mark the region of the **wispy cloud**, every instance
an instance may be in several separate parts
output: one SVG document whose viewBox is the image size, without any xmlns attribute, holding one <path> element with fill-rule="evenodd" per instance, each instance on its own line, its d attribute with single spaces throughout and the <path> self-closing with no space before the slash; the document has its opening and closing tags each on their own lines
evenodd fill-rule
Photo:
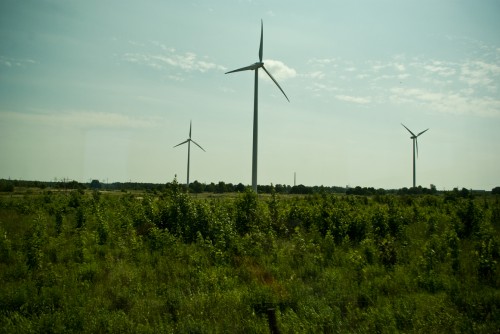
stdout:
<svg viewBox="0 0 500 334">
<path fill-rule="evenodd" d="M 349 102 L 359 104 L 367 104 L 371 102 L 371 99 L 368 97 L 353 96 L 347 95 L 335 95 L 335 97 L 339 100 L 346 102 Z"/>
<path fill-rule="evenodd" d="M 314 71 L 309 73 L 308 73 L 304 75 L 305 77 L 313 79 L 323 79 L 325 77 L 325 73 L 321 71 Z"/>
<path fill-rule="evenodd" d="M 406 69 L 405 65 L 400 63 L 394 63 L 393 65 L 395 69 L 399 72 L 404 72 Z"/>
<path fill-rule="evenodd" d="M 158 52 L 135 52 L 125 53 L 122 58 L 126 61 L 160 70 L 176 69 L 186 72 L 197 72 L 204 73 L 213 70 L 225 71 L 226 68 L 211 61 L 206 57 L 201 57 L 193 52 L 186 52 L 180 53 L 174 48 L 165 46 L 158 42 L 154 41 L 150 43 L 161 50 Z M 176 80 L 177 76 L 172 78 Z"/>
<path fill-rule="evenodd" d="M 330 96 L 340 101 L 368 105 L 372 103 L 392 105 L 406 104 L 410 107 L 422 108 L 432 112 L 440 112 L 471 115 L 483 117 L 500 117 L 500 99 L 498 95 L 500 83 L 500 51 L 496 48 L 480 44 L 462 59 L 430 59 L 423 56 L 408 57 L 404 55 L 396 55 L 387 60 L 368 60 L 358 62 L 337 58 L 314 58 L 307 61 L 307 74 L 300 76 L 309 81 L 306 86 L 316 96 L 323 97 Z"/>
<path fill-rule="evenodd" d="M 415 105 L 419 105 L 426 109 L 433 111 L 458 114 L 463 114 L 476 115 L 486 117 L 500 117 L 500 100 L 485 96 L 479 96 L 469 95 L 467 90 L 459 92 L 434 92 L 426 89 L 412 88 L 398 88 L 391 89 L 391 93 L 390 100 L 394 103 L 402 104 L 409 103 Z"/>
<path fill-rule="evenodd" d="M 457 65 L 454 63 L 445 62 L 441 61 L 431 61 L 431 63 L 421 65 L 423 70 L 429 73 L 435 75 L 433 74 L 443 77 L 449 77 L 454 75 L 458 72 L 457 71 L 455 67 Z"/>
<path fill-rule="evenodd" d="M 27 58 L 14 58 L 10 57 L 0 56 L 0 66 L 11 67 L 24 67 L 24 66 L 37 63 L 37 61 Z"/>
<path fill-rule="evenodd" d="M 199 72 L 204 73 L 210 70 L 215 70 L 213 69 L 224 71 L 226 68 L 222 66 L 198 57 L 195 53 L 189 52 L 182 54 L 178 54 L 174 51 L 166 54 L 151 54 L 127 53 L 123 56 L 124 60 L 134 63 L 145 65 L 157 69 L 166 69 L 170 67 L 189 72 Z"/>
<path fill-rule="evenodd" d="M 315 82 L 310 86 L 307 88 L 315 92 L 325 91 L 326 92 L 337 92 L 340 90 L 337 86 L 321 83 Z"/>
<path fill-rule="evenodd" d="M 336 67 L 339 60 L 338 58 L 313 58 L 309 60 L 308 59 L 308 64 L 315 66 L 331 66 Z"/>
<path fill-rule="evenodd" d="M 460 79 L 466 83 L 471 86 L 478 85 L 488 86 L 492 84 L 497 77 L 500 76 L 500 66 L 496 64 L 492 63 L 488 63 L 483 61 L 470 61 L 472 62 L 467 62 L 462 65 L 461 70 Z"/>
</svg>

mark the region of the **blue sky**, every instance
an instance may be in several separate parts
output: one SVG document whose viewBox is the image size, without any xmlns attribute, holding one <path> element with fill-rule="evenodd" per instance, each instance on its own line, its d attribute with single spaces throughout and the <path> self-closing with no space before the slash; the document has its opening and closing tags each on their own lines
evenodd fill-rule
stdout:
<svg viewBox="0 0 500 334">
<path fill-rule="evenodd" d="M 190 181 L 251 184 L 253 72 L 223 74 L 227 71 L 257 62 L 261 19 L 264 23 L 264 63 L 290 98 L 289 104 L 269 78 L 259 77 L 259 184 L 293 184 L 294 171 L 300 184 L 399 188 L 412 185 L 412 142 L 402 123 L 416 133 L 431 128 L 419 138 L 419 157 L 417 161 L 417 184 L 427 187 L 434 183 L 439 190 L 460 187 L 488 190 L 500 184 L 500 1 L 433 1 L 253 1 L 16 1 L 0 1 L 0 178 L 47 180 L 66 178 L 84 182 L 94 179 L 106 181 L 170 182 L 176 174 L 181 183 L 186 179 L 187 146 L 172 147 L 188 138 L 189 122 L 193 122 L 192 138 L 207 151 L 192 147 Z"/>
</svg>

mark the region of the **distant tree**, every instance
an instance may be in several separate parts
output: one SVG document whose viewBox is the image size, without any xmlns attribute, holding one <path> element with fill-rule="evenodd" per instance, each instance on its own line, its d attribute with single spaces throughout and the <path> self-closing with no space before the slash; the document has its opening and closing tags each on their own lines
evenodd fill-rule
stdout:
<svg viewBox="0 0 500 334">
<path fill-rule="evenodd" d="M 278 193 L 285 193 L 286 191 L 286 186 L 284 186 L 280 184 L 276 184 L 275 187 L 275 192 Z"/>
<path fill-rule="evenodd" d="M 227 183 L 226 186 L 226 192 L 234 192 L 235 190 L 235 186 L 231 183 Z"/>
<path fill-rule="evenodd" d="M 219 182 L 215 187 L 215 191 L 213 192 L 218 193 L 225 193 L 226 191 L 226 185 L 223 181 L 219 181 Z"/>
<path fill-rule="evenodd" d="M 204 191 L 205 187 L 205 185 L 201 183 L 196 180 L 197 181 L 192 182 L 189 187 L 191 192 L 196 193 L 202 193 Z"/>
<path fill-rule="evenodd" d="M 93 180 L 92 180 L 90 184 L 90 188 L 95 190 L 100 189 L 101 189 L 101 182 L 100 184 L 99 180 L 95 179 Z"/>
<path fill-rule="evenodd" d="M 332 193 L 345 193 L 347 189 L 343 187 L 335 186 L 333 186 L 330 188 Z"/>
<path fill-rule="evenodd" d="M 290 190 L 290 193 L 293 194 L 310 194 L 311 192 L 311 190 L 305 186 L 301 184 L 297 186 L 293 186 Z"/>
<path fill-rule="evenodd" d="M 263 193 L 270 194 L 273 187 L 272 185 L 258 185 L 258 191 L 259 193 Z"/>
<path fill-rule="evenodd" d="M 212 181 L 210 184 L 206 185 L 205 190 L 206 192 L 210 192 L 215 193 L 216 191 L 216 186 Z"/>
<path fill-rule="evenodd" d="M 402 187 L 404 188 L 399 189 L 397 193 L 400 195 L 404 195 L 408 194 L 408 188 L 406 187 Z"/>
<path fill-rule="evenodd" d="M 246 187 L 241 183 L 237 183 L 239 184 L 235 186 L 235 191 L 238 192 L 244 192 Z"/>
<path fill-rule="evenodd" d="M 359 186 L 355 186 L 357 187 L 347 189 L 346 192 L 347 195 L 352 195 L 365 196 L 374 195 L 376 192 L 374 188 L 373 187 L 367 188 L 365 187 L 363 188 Z"/>
<path fill-rule="evenodd" d="M 500 194 L 500 186 L 496 186 L 498 187 L 493 188 L 491 192 L 493 194 Z"/>
<path fill-rule="evenodd" d="M 74 181 L 68 182 L 66 188 L 69 189 L 84 189 L 84 185 L 78 182 L 73 180 Z"/>
<path fill-rule="evenodd" d="M 8 180 L 2 180 L 4 179 L 0 180 L 0 192 L 13 192 L 14 190 L 14 184 L 12 181 Z"/>
</svg>

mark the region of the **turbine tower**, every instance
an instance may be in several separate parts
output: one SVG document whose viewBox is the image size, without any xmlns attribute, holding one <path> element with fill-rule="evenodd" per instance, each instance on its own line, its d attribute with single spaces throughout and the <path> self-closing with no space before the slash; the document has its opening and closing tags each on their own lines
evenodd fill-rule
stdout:
<svg viewBox="0 0 500 334">
<path fill-rule="evenodd" d="M 262 61 L 263 57 L 263 23 L 261 19 L 261 31 L 259 53 L 259 61 L 251 65 L 231 71 L 224 73 L 226 74 L 235 72 L 251 70 L 255 71 L 254 98 L 254 107 L 253 130 L 253 141 L 252 164 L 252 187 L 255 193 L 257 193 L 257 161 L 258 139 L 258 72 L 259 68 L 262 68 L 277 86 L 283 94 L 288 101 L 289 101 L 288 97 L 278 83 L 274 78 L 266 69 Z"/>
<path fill-rule="evenodd" d="M 415 151 L 418 158 L 418 142 L 417 138 L 424 133 L 429 130 L 429 128 L 421 132 L 417 135 L 416 135 L 403 124 L 401 123 L 408 131 L 413 136 L 409 137 L 412 139 L 413 143 L 413 188 L 417 187 L 416 186 L 416 162 Z"/>
<path fill-rule="evenodd" d="M 197 143 L 193 140 L 191 138 L 191 134 L 192 124 L 190 120 L 189 138 L 186 140 L 174 146 L 174 148 L 183 144 L 188 143 L 188 151 L 187 170 L 187 181 L 186 186 L 187 184 L 187 188 L 189 191 L 189 182 L 190 164 L 190 146 L 191 142 L 192 142 L 201 149 L 205 152 L 205 150 Z"/>
</svg>

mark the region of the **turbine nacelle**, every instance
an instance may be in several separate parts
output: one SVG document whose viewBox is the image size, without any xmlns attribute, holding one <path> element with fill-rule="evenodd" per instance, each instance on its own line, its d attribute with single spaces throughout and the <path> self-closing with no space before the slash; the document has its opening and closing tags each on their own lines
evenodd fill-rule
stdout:
<svg viewBox="0 0 500 334">
<path fill-rule="evenodd" d="M 243 71 L 252 70 L 257 70 L 261 67 L 272 80 L 280 90 L 288 101 L 290 103 L 289 99 L 281 87 L 275 79 L 270 73 L 264 66 L 264 62 L 262 62 L 263 56 L 263 24 L 261 20 L 261 34 L 259 50 L 259 59 L 260 61 L 248 66 L 233 70 L 225 73 L 226 74 Z"/>
<path fill-rule="evenodd" d="M 206 152 L 200 145 L 193 140 L 191 139 L 192 127 L 192 122 L 190 121 L 189 138 L 186 140 L 174 146 L 174 148 L 183 144 L 192 142 L 196 145 L 201 149 Z"/>
<path fill-rule="evenodd" d="M 234 70 L 224 73 L 227 74 L 242 71 L 252 70 L 256 70 L 260 68 L 264 67 L 264 63 L 262 62 L 257 62 L 249 66 L 244 67 Z"/>
</svg>

